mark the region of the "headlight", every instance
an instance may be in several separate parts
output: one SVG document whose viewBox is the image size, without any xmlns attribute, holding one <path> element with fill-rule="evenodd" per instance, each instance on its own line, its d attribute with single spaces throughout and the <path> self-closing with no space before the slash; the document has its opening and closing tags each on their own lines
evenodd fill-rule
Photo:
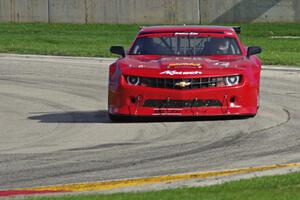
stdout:
<svg viewBox="0 0 300 200">
<path fill-rule="evenodd" d="M 138 85 L 140 82 L 140 78 L 136 76 L 127 76 L 127 78 L 126 79 L 128 84 L 133 85 Z"/>
<path fill-rule="evenodd" d="M 225 84 L 228 86 L 236 85 L 239 84 L 240 80 L 240 76 L 238 75 L 234 75 L 236 76 L 229 76 L 225 77 Z"/>
</svg>

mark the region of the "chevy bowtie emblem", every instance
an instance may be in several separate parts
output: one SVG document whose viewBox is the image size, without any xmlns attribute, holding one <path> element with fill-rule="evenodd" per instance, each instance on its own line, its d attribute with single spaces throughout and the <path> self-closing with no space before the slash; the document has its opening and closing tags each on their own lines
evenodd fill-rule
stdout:
<svg viewBox="0 0 300 200">
<path fill-rule="evenodd" d="M 190 82 L 180 81 L 182 82 L 175 83 L 175 86 L 178 86 L 182 88 L 192 85 L 191 84 Z"/>
</svg>

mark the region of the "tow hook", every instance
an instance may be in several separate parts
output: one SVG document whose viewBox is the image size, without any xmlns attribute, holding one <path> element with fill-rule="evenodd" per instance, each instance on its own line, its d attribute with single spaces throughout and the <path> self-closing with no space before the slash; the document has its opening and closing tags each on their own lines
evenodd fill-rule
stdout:
<svg viewBox="0 0 300 200">
<path fill-rule="evenodd" d="M 169 96 L 167 99 L 167 102 L 166 107 L 169 108 L 170 106 L 170 102 L 171 100 Z"/>
<path fill-rule="evenodd" d="M 136 101 L 135 110 L 134 114 L 137 114 L 137 111 L 140 104 L 140 102 L 142 99 L 143 98 L 139 95 L 138 97 L 137 95 Z"/>
<path fill-rule="evenodd" d="M 140 95 L 138 96 L 131 96 L 130 98 L 130 102 L 128 106 L 128 108 L 131 114 L 137 114 L 138 109 L 142 100 L 142 96 Z"/>
<path fill-rule="evenodd" d="M 221 109 L 223 113 L 229 114 L 227 113 L 229 113 L 228 110 L 229 112 L 228 105 L 228 95 L 224 95 L 224 99 L 223 100 Z"/>
<path fill-rule="evenodd" d="M 194 107 L 195 107 L 196 110 L 196 115 L 199 115 L 199 106 L 197 104 L 198 100 L 197 96 L 194 100 L 193 105 L 191 105 L 191 110 L 194 112 L 193 106 Z M 195 115 L 195 114 L 194 114 L 194 115 Z"/>
</svg>

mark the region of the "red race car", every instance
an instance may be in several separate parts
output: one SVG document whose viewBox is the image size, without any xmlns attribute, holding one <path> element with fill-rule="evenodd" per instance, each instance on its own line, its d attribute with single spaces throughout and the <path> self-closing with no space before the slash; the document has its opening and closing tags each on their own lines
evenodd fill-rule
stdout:
<svg viewBox="0 0 300 200">
<path fill-rule="evenodd" d="M 109 66 L 108 114 L 111 120 L 120 120 L 135 116 L 227 116 L 238 115 L 251 117 L 256 115 L 259 105 L 259 93 L 261 62 L 255 55 L 262 51 L 259 46 L 246 47 L 240 42 L 237 35 L 241 31 L 240 27 L 206 26 L 154 26 L 141 28 L 135 40 L 127 53 L 122 46 L 111 46 L 110 51 L 123 57 Z"/>
</svg>

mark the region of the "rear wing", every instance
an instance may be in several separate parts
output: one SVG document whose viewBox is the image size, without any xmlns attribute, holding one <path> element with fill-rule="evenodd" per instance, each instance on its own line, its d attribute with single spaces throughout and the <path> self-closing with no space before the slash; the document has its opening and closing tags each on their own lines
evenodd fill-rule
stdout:
<svg viewBox="0 0 300 200">
<path fill-rule="evenodd" d="M 237 34 L 241 34 L 241 26 L 233 26 L 232 28 L 235 32 Z M 139 29 L 140 30 L 144 28 L 144 27 L 148 27 L 146 26 L 140 26 Z M 185 24 L 184 26 L 186 26 Z"/>
<path fill-rule="evenodd" d="M 236 34 L 241 34 L 241 26 L 236 26 L 232 27 L 234 30 Z"/>
</svg>

